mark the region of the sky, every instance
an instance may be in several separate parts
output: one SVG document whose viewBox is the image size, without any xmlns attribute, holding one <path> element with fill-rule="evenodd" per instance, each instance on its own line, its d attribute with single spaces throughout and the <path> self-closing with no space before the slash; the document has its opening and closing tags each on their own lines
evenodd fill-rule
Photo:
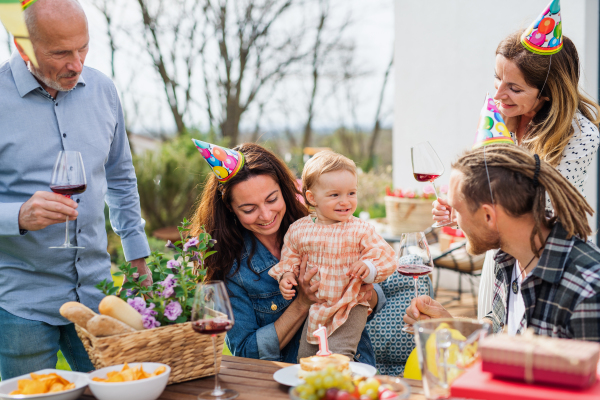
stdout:
<svg viewBox="0 0 600 400">
<path fill-rule="evenodd" d="M 338 81 L 325 79 L 318 93 L 313 127 L 317 131 L 334 129 L 342 125 L 369 129 L 373 126 L 377 104 L 385 70 L 392 56 L 394 33 L 393 0 L 332 0 L 332 27 L 341 24 L 349 17 L 352 22 L 344 35 L 344 42 L 355 46 L 353 61 L 354 70 L 360 72 L 360 76 L 347 85 L 340 85 Z M 144 134 L 169 134 L 175 127 L 160 78 L 151 65 L 147 54 L 130 44 L 130 37 L 141 42 L 142 38 L 134 19 L 127 16 L 140 14 L 136 3 L 132 0 L 115 0 L 123 9 L 118 16 L 120 23 L 127 28 L 131 35 L 118 35 L 115 83 L 120 92 L 130 127 L 133 132 Z M 305 120 L 311 82 L 309 71 L 305 69 L 263 96 L 269 96 L 259 123 L 262 132 L 276 132 L 284 129 L 301 130 Z M 110 53 L 104 18 L 89 0 L 81 0 L 89 20 L 90 32 L 90 49 L 85 64 L 99 70 L 107 75 L 111 76 Z M 384 126 L 392 126 L 393 76 L 392 70 L 386 89 L 383 106 Z M 200 107 L 192 111 L 186 122 L 201 129 L 207 129 L 208 123 L 203 111 Z M 259 114 L 255 106 L 242 117 L 241 125 L 242 130 L 254 130 Z M 4 62 L 10 56 L 6 31 L 0 28 L 0 62 Z M 306 16 L 314 10 L 306 8 Z M 331 64 L 331 68 L 339 68 L 338 64 Z"/>
</svg>

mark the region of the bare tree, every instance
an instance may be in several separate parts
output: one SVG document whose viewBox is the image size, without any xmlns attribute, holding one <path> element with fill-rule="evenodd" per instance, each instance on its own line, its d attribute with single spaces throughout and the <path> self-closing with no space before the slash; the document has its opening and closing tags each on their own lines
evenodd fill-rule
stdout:
<svg viewBox="0 0 600 400">
<path fill-rule="evenodd" d="M 347 49 L 342 43 L 342 38 L 346 29 L 350 24 L 350 20 L 348 17 L 339 27 L 327 29 L 327 24 L 330 17 L 330 0 L 319 0 L 319 15 L 315 35 L 315 39 L 311 51 L 311 83 L 312 87 L 308 104 L 307 117 L 304 129 L 302 144 L 303 148 L 311 145 L 312 139 L 312 126 L 315 110 L 315 104 L 317 97 L 317 93 L 323 68 L 331 59 L 334 52 Z"/>
<path fill-rule="evenodd" d="M 109 43 L 109 47 L 111 56 L 111 77 L 114 81 L 116 76 L 115 69 L 115 56 L 117 51 L 116 40 L 117 28 L 115 22 L 114 16 L 116 12 L 116 7 L 115 0 L 91 0 L 91 2 L 100 12 L 104 17 L 107 27 L 106 32 Z"/>
<path fill-rule="evenodd" d="M 5 29 L 6 37 L 6 43 L 9 55 L 10 54 L 12 54 L 13 48 L 13 42 L 11 38 L 11 34 L 3 27 L 4 31 Z"/>
<path fill-rule="evenodd" d="M 251 107 L 265 87 L 275 85 L 299 61 L 304 57 L 300 47 L 303 35 L 299 29 L 290 29 L 285 22 L 293 21 L 293 11 L 299 0 L 205 0 L 206 21 L 212 32 L 208 32 L 218 41 L 218 60 L 210 70 L 206 70 L 205 88 L 208 113 L 217 121 L 224 139 L 231 144 L 238 142 L 240 122 L 243 114 Z M 216 82 L 216 87 L 211 87 L 211 82 Z M 205 62 L 210 62 L 209 58 L 205 57 Z"/>
<path fill-rule="evenodd" d="M 145 40 L 145 47 L 152 60 L 153 65 L 158 73 L 163 84 L 165 94 L 179 135 L 186 131 L 185 119 L 189 111 L 192 101 L 192 83 L 197 60 L 204 50 L 206 43 L 198 38 L 201 25 L 206 9 L 201 6 L 199 1 L 193 0 L 136 0 L 140 7 Z"/>
<path fill-rule="evenodd" d="M 374 166 L 375 162 L 375 149 L 377 140 L 380 133 L 381 127 L 381 113 L 384 97 L 385 90 L 387 85 L 388 79 L 391 69 L 393 65 L 394 56 L 392 52 L 392 56 L 384 74 L 384 77 L 381 88 L 376 112 L 375 117 L 375 121 L 372 133 L 371 134 L 368 150 L 367 162 L 365 166 L 365 170 L 368 171 Z"/>
</svg>

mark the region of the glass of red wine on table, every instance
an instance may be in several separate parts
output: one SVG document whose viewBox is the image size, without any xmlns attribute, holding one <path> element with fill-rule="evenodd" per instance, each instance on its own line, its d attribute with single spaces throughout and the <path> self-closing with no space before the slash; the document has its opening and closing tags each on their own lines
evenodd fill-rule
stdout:
<svg viewBox="0 0 600 400">
<path fill-rule="evenodd" d="M 234 324 L 234 317 L 230 302 L 224 282 L 220 281 L 212 281 L 201 283 L 197 285 L 192 308 L 192 328 L 200 334 L 211 335 L 213 347 L 215 378 L 215 386 L 213 390 L 206 391 L 199 394 L 198 400 L 229 400 L 238 397 L 239 393 L 233 390 L 221 388 L 218 381 L 216 343 L 216 335 L 222 333 L 226 332 L 232 328 Z"/>
<path fill-rule="evenodd" d="M 444 173 L 445 169 L 441 160 L 429 142 L 425 141 L 420 143 L 413 147 L 411 147 L 411 158 L 413 170 L 413 175 L 418 182 L 430 182 L 434 189 L 437 198 L 440 198 L 436 187 L 434 181 Z M 453 225 L 452 215 L 449 215 L 449 221 L 444 223 L 437 222 L 431 226 L 435 227 L 440 227 Z"/>
<path fill-rule="evenodd" d="M 74 151 L 61 151 L 58 155 L 54 167 L 50 184 L 50 188 L 53 192 L 69 198 L 73 195 L 77 195 L 83 193 L 87 187 L 85 171 L 82 159 L 80 152 Z M 69 238 L 69 219 L 67 216 L 66 221 L 66 226 L 65 241 L 62 245 L 49 248 L 74 249 L 83 249 L 84 247 L 72 245 Z"/>
<path fill-rule="evenodd" d="M 433 263 L 426 237 L 423 232 L 416 232 L 412 233 L 406 233 L 402 234 L 398 256 L 398 264 L 397 271 L 402 275 L 414 277 L 415 298 L 419 296 L 418 291 L 419 287 L 418 282 L 419 277 L 433 272 Z M 405 325 L 402 330 L 409 333 L 414 333 L 413 327 L 409 325 Z"/>
</svg>

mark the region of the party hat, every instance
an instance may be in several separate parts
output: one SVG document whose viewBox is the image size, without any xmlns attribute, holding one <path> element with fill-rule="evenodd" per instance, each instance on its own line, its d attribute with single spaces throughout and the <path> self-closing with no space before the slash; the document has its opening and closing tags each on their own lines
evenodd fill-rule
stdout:
<svg viewBox="0 0 600 400">
<path fill-rule="evenodd" d="M 493 99 L 489 95 L 488 93 L 483 107 L 481 111 L 477 131 L 477 135 L 473 147 L 473 149 L 491 144 L 500 143 L 509 143 L 514 144 L 513 140 Z"/>
<path fill-rule="evenodd" d="M 525 30 L 521 38 L 521 42 L 525 48 L 534 53 L 542 55 L 549 55 L 557 53 L 561 50 L 563 45 L 562 34 L 562 26 L 560 8 L 560 0 L 553 0 L 544 11 L 529 28 Z"/>
<path fill-rule="evenodd" d="M 0 0 L 0 20 L 8 32 L 12 34 L 16 41 L 22 48 L 35 66 L 38 66 L 33 48 L 23 16 L 23 11 L 37 0 Z"/>
<path fill-rule="evenodd" d="M 192 139 L 195 145 L 211 167 L 219 182 L 224 183 L 234 177 L 244 164 L 244 157 L 241 152 L 222 147 L 194 139 Z"/>
</svg>

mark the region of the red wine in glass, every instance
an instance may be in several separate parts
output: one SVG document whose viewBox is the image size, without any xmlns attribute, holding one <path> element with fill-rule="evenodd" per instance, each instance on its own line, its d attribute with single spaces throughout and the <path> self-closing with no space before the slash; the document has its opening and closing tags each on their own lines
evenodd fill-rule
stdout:
<svg viewBox="0 0 600 400">
<path fill-rule="evenodd" d="M 231 329 L 234 324 L 234 317 L 227 291 L 224 282 L 220 281 L 211 281 L 197 284 L 193 302 L 191 318 L 193 331 L 203 334 L 210 335 L 212 340 L 214 360 L 215 381 L 215 385 L 213 390 L 204 391 L 198 395 L 198 400 L 230 400 L 238 397 L 239 393 L 233 390 L 221 388 L 218 381 L 216 343 L 216 335 L 223 333 Z"/>
<path fill-rule="evenodd" d="M 434 181 L 444 173 L 445 168 L 441 160 L 429 142 L 425 141 L 420 143 L 413 147 L 411 147 L 411 159 L 413 170 L 413 174 L 416 180 L 420 182 L 430 182 L 434 189 L 437 198 L 440 199 Z M 448 222 L 444 223 L 436 222 L 432 227 L 441 227 L 454 224 L 451 218 Z"/>
<path fill-rule="evenodd" d="M 84 192 L 85 192 L 87 185 L 85 184 L 81 184 L 83 185 L 50 185 L 50 189 L 55 193 L 70 197 L 70 196 L 80 194 Z"/>
<path fill-rule="evenodd" d="M 441 175 L 429 174 L 422 174 L 414 173 L 413 175 L 418 182 L 431 182 L 433 185 L 433 181 L 439 177 Z"/>
<path fill-rule="evenodd" d="M 414 278 L 415 298 L 418 297 L 418 281 L 419 277 L 433 272 L 433 263 L 426 238 L 424 232 L 415 232 L 413 233 L 406 233 L 402 234 L 398 256 L 398 263 L 397 272 L 405 276 L 411 276 Z M 402 330 L 410 333 L 414 333 L 412 326 L 404 326 Z"/>
<path fill-rule="evenodd" d="M 74 151 L 61 151 L 58 155 L 55 163 L 49 187 L 53 192 L 69 198 L 73 195 L 77 195 L 82 193 L 86 190 L 87 185 L 84 167 L 80 152 Z M 83 249 L 84 247 L 71 245 L 69 237 L 69 219 L 67 216 L 65 227 L 65 241 L 62 245 L 49 248 L 72 249 Z"/>
<path fill-rule="evenodd" d="M 214 335 L 222 333 L 227 331 L 231 329 L 233 325 L 229 320 L 217 318 L 211 319 L 206 319 L 194 321 L 192 325 L 193 330 L 199 333 L 204 334 L 209 334 Z"/>
</svg>

